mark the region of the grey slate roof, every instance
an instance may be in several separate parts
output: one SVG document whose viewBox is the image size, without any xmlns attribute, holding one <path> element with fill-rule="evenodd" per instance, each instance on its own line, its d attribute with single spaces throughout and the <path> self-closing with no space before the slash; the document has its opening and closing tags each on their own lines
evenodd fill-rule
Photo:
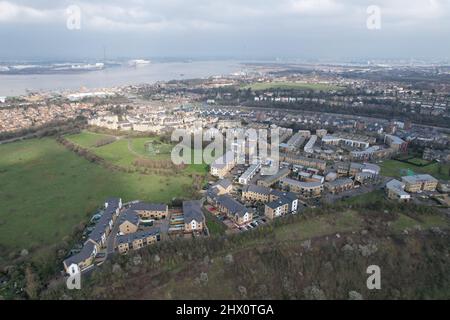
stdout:
<svg viewBox="0 0 450 320">
<path fill-rule="evenodd" d="M 279 199 L 268 203 L 267 206 L 273 209 L 275 209 L 279 207 L 288 204 L 290 208 L 291 206 L 291 201 L 290 201 L 286 198 L 283 197 Z"/>
<path fill-rule="evenodd" d="M 232 182 L 228 179 L 222 179 L 218 181 L 215 185 L 220 186 L 225 189 L 227 189 L 231 184 L 232 186 Z"/>
<path fill-rule="evenodd" d="M 227 195 L 217 196 L 217 202 L 221 205 L 229 210 L 231 214 L 236 215 L 234 214 L 238 214 L 242 218 L 249 210 L 243 205 L 231 197 Z"/>
<path fill-rule="evenodd" d="M 409 183 L 421 183 L 426 181 L 427 182 L 437 182 L 438 180 L 430 175 L 428 174 L 418 174 L 420 175 L 406 176 L 402 177 L 402 181 Z"/>
<path fill-rule="evenodd" d="M 131 209 L 127 209 L 125 212 L 124 211 L 120 217 L 119 224 L 119 225 L 127 221 L 135 225 L 138 225 L 140 220 L 139 216 L 136 211 L 135 211 Z"/>
<path fill-rule="evenodd" d="M 192 200 L 190 201 L 184 201 L 183 204 L 183 211 L 185 223 L 190 223 L 194 220 L 199 223 L 204 221 L 204 214 L 203 214 L 200 201 Z"/>
<path fill-rule="evenodd" d="M 93 231 L 89 234 L 89 239 L 91 239 L 97 243 L 100 243 L 102 235 L 103 235 L 109 226 L 109 222 L 112 220 L 113 216 L 113 212 L 112 208 L 108 207 L 97 222 L 95 226 Z"/>
<path fill-rule="evenodd" d="M 330 187 L 336 187 L 345 185 L 349 184 L 353 184 L 353 180 L 349 178 L 340 178 L 333 181 L 327 182 L 326 185 Z"/>
<path fill-rule="evenodd" d="M 259 194 L 269 195 L 271 191 L 270 188 L 264 187 L 265 186 L 260 186 L 252 184 L 249 185 L 244 187 L 243 191 L 248 192 L 253 192 Z"/>
<path fill-rule="evenodd" d="M 111 207 L 118 208 L 120 203 L 120 198 L 108 198 L 106 201 L 107 207 Z"/>
<path fill-rule="evenodd" d="M 89 258 L 93 255 L 95 245 L 92 241 L 87 241 L 79 253 L 72 256 L 64 260 L 64 264 L 68 267 L 73 264 L 77 264 L 88 259 Z"/>
<path fill-rule="evenodd" d="M 160 234 L 160 229 L 158 228 L 154 228 L 147 230 L 143 231 L 139 231 L 134 233 L 123 235 L 117 237 L 117 244 L 131 243 L 136 240 L 141 239 L 147 238 L 152 236 Z"/>
<path fill-rule="evenodd" d="M 167 206 L 166 204 L 158 203 L 150 203 L 142 202 L 138 202 L 130 205 L 130 209 L 138 211 L 165 211 L 167 210 Z"/>
</svg>

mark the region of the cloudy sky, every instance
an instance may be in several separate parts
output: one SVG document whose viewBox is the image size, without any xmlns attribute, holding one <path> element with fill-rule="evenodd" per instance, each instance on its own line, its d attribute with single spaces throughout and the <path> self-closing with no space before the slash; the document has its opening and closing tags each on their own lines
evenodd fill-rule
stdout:
<svg viewBox="0 0 450 320">
<path fill-rule="evenodd" d="M 345 59 L 354 58 L 450 58 L 450 0 L 194 0 L 112 0 L 108 1 L 92 0 L 79 1 L 53 0 L 0 0 L 0 59 L 60 58 L 102 58 L 104 46 L 109 58 L 128 57 L 181 57 L 204 58 L 208 57 L 267 58 Z M 368 9 L 372 5 L 377 5 L 381 11 L 381 29 L 371 29 L 367 28 Z M 70 15 L 67 8 L 74 5 L 80 9 L 80 29 L 70 30 L 66 22 L 77 15 Z"/>
</svg>

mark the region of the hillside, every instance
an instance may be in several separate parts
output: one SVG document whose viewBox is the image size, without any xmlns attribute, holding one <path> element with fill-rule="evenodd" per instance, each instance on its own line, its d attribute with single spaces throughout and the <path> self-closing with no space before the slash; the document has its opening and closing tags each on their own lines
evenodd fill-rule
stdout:
<svg viewBox="0 0 450 320">
<path fill-rule="evenodd" d="M 45 290 L 43 297 L 62 299 L 74 298 L 91 299 L 95 298 L 122 299 L 341 299 L 355 298 L 374 299 L 424 299 L 428 298 L 449 299 L 450 277 L 448 273 L 450 258 L 448 254 L 449 236 L 449 221 L 445 214 L 423 207 L 379 203 L 355 206 L 337 205 L 320 210 L 310 210 L 302 215 L 288 217 L 253 231 L 232 236 L 190 241 L 167 242 L 124 256 L 118 256 L 101 267 L 82 283 L 82 290 L 78 292 L 66 290 L 62 283 L 53 283 L 50 289 Z M 380 265 L 382 290 L 368 290 L 366 286 L 367 277 L 366 270 L 369 265 Z"/>
</svg>

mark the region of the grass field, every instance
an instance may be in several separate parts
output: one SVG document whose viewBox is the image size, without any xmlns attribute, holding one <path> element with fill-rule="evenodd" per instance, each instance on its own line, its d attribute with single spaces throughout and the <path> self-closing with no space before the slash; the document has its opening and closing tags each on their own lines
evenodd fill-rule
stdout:
<svg viewBox="0 0 450 320">
<path fill-rule="evenodd" d="M 160 176 L 156 175 L 145 175 L 111 172 L 98 165 L 89 162 L 64 148 L 51 138 L 35 139 L 0 146 L 0 231 L 0 251 L 4 251 L 39 248 L 56 243 L 71 233 L 75 226 L 89 217 L 103 202 L 107 198 L 113 196 L 121 197 L 125 201 L 136 199 L 159 202 L 170 202 L 172 198 L 186 196 L 192 184 L 192 178 L 185 174 Z M 103 153 L 113 155 L 113 150 L 123 150 L 122 141 L 112 149 L 107 148 Z M 75 137 L 87 143 L 93 142 L 93 136 Z M 125 163 L 131 159 L 117 159 L 118 162 Z M 0 261 L 4 258 L 7 254 L 1 254 Z"/>
<path fill-rule="evenodd" d="M 361 217 L 355 212 L 350 211 L 333 216 L 322 216 L 306 220 L 302 223 L 287 225 L 281 227 L 275 230 L 275 235 L 277 240 L 302 240 L 334 233 L 356 231 L 361 229 L 362 221 Z"/>
<path fill-rule="evenodd" d="M 439 179 L 449 180 L 450 178 L 449 174 L 450 164 L 444 164 L 434 163 L 427 166 L 417 166 L 413 164 L 407 163 L 402 162 L 394 160 L 386 160 L 380 165 L 381 169 L 381 174 L 385 176 L 398 178 L 402 176 L 401 170 L 410 170 L 417 174 L 429 174 Z"/>
<path fill-rule="evenodd" d="M 360 204 L 371 203 L 385 199 L 383 190 L 376 190 L 371 192 L 359 195 L 353 196 L 347 199 L 343 200 L 344 203 L 349 204 Z"/>
<path fill-rule="evenodd" d="M 206 210 L 203 210 L 205 217 L 206 223 L 209 231 L 212 236 L 217 235 L 224 235 L 227 229 L 226 225 L 220 221 L 212 214 Z"/>
<path fill-rule="evenodd" d="M 85 131 L 78 134 L 66 136 L 65 138 L 72 142 L 90 150 L 99 156 L 112 163 L 127 168 L 132 167 L 136 159 L 141 158 L 157 160 L 165 160 L 170 161 L 170 157 L 172 145 L 161 142 L 159 138 L 155 137 L 119 137 L 115 142 L 99 147 L 94 147 L 95 143 L 106 137 L 105 135 Z M 208 167 L 206 164 L 188 165 L 185 171 L 186 174 L 195 173 L 206 174 Z"/>
<path fill-rule="evenodd" d="M 438 215 L 426 215 L 422 216 L 419 220 L 414 219 L 403 214 L 400 214 L 399 218 L 391 224 L 391 228 L 394 232 L 399 233 L 403 232 L 406 228 L 411 230 L 419 226 L 421 229 L 429 229 L 433 227 L 448 227 L 449 225 L 448 220 L 444 216 Z"/>
<path fill-rule="evenodd" d="M 322 84 L 318 83 L 314 84 L 294 82 L 273 82 L 271 83 L 255 83 L 244 87 L 244 89 L 250 88 L 254 91 L 258 91 L 272 89 L 300 90 L 326 91 L 339 90 L 345 89 L 339 86 L 326 84 Z"/>
</svg>

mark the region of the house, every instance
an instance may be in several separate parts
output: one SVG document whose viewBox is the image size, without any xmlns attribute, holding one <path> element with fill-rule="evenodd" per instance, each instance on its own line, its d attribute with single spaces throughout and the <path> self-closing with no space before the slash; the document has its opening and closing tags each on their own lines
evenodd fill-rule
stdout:
<svg viewBox="0 0 450 320">
<path fill-rule="evenodd" d="M 232 191 L 233 187 L 231 181 L 227 179 L 221 179 L 207 190 L 206 195 L 207 202 L 211 204 L 215 204 L 216 200 L 216 198 L 220 195 L 228 194 Z"/>
<path fill-rule="evenodd" d="M 270 198 L 271 189 L 266 187 L 257 185 L 254 185 L 250 184 L 252 185 L 245 186 L 242 191 L 242 200 L 245 201 L 252 201 L 269 202 Z"/>
<path fill-rule="evenodd" d="M 183 204 L 184 226 L 184 231 L 187 232 L 202 231 L 205 226 L 205 217 L 202 210 L 202 206 L 200 201 L 191 200 L 193 201 L 184 201 Z"/>
<path fill-rule="evenodd" d="M 397 152 L 406 152 L 408 147 L 408 143 L 402 139 L 394 135 L 385 135 L 385 137 L 384 142 L 390 147 Z"/>
<path fill-rule="evenodd" d="M 334 194 L 335 193 L 339 193 L 353 188 L 354 184 L 353 180 L 349 178 L 340 178 L 326 183 L 325 184 L 325 188 L 330 192 Z"/>
<path fill-rule="evenodd" d="M 421 191 L 435 191 L 437 187 L 438 183 L 438 180 L 428 174 L 421 174 L 417 175 L 409 176 L 402 177 L 402 182 L 406 183 L 405 184 L 405 189 L 407 192 L 411 192 L 413 193 Z"/>
<path fill-rule="evenodd" d="M 142 202 L 138 202 L 136 203 L 132 203 L 129 208 L 134 211 L 142 218 L 146 218 L 163 219 L 167 217 L 168 215 L 168 206 L 165 204 L 159 204 Z"/>
<path fill-rule="evenodd" d="M 323 191 L 323 184 L 319 182 L 308 182 L 300 181 L 288 178 L 283 178 L 280 182 L 281 187 L 285 190 L 289 190 L 291 192 L 297 193 L 302 195 L 306 197 L 315 197 L 320 195 Z"/>
<path fill-rule="evenodd" d="M 267 188 L 272 186 L 273 185 L 278 182 L 285 177 L 287 177 L 290 173 L 290 169 L 288 168 L 281 168 L 283 169 L 279 169 L 277 173 L 273 175 L 269 175 L 260 180 L 258 180 L 257 185 L 260 186 L 267 187 Z"/>
<path fill-rule="evenodd" d="M 125 253 L 131 250 L 136 250 L 148 245 L 150 245 L 160 241 L 160 228 L 151 228 L 153 229 L 142 231 L 136 232 L 124 235 L 118 236 L 116 240 L 117 242 L 117 248 L 120 253 Z"/>
<path fill-rule="evenodd" d="M 249 184 L 251 180 L 257 173 L 261 166 L 261 164 L 259 163 L 251 165 L 241 176 L 240 176 L 238 181 L 239 181 L 240 184 L 245 185 Z"/>
<path fill-rule="evenodd" d="M 210 171 L 211 175 L 215 176 L 221 179 L 223 179 L 228 172 L 234 167 L 236 163 L 235 158 L 233 151 L 228 151 L 222 156 L 216 159 L 210 166 Z"/>
<path fill-rule="evenodd" d="M 140 218 L 136 211 L 129 209 L 127 209 L 121 216 L 119 222 L 119 229 L 122 234 L 128 234 L 137 232 L 138 228 L 139 228 Z"/>
<path fill-rule="evenodd" d="M 97 244 L 90 240 L 88 240 L 84 245 L 80 252 L 70 257 L 63 261 L 64 268 L 68 274 L 70 266 L 73 264 L 77 265 L 81 272 L 82 271 L 89 267 L 93 262 L 98 250 Z"/>
<path fill-rule="evenodd" d="M 406 184 L 402 182 L 395 179 L 393 179 L 387 183 L 385 188 L 387 196 L 389 199 L 396 200 L 402 202 L 407 202 L 411 200 L 411 195 L 404 190 Z"/>
<path fill-rule="evenodd" d="M 289 200 L 285 198 L 280 198 L 280 199 L 270 202 L 265 205 L 265 216 L 269 218 L 269 219 L 273 219 L 277 217 L 279 217 L 288 213 L 289 209 Z"/>
<path fill-rule="evenodd" d="M 228 195 L 223 195 L 217 197 L 216 205 L 219 211 L 225 214 L 238 225 L 243 225 L 248 223 L 252 221 L 253 217 L 253 213 L 249 210 L 243 205 Z"/>
<path fill-rule="evenodd" d="M 222 179 L 217 182 L 217 183 L 212 186 L 218 189 L 218 195 L 228 194 L 231 193 L 233 188 L 232 183 L 230 180 L 226 179 Z"/>
<path fill-rule="evenodd" d="M 67 272 L 70 265 L 74 264 L 78 265 L 79 269 L 82 271 L 89 267 L 92 264 L 97 253 L 101 248 L 105 246 L 107 238 L 111 231 L 113 224 L 119 213 L 122 206 L 122 200 L 119 198 L 110 198 L 105 201 L 105 208 L 99 220 L 97 221 L 93 230 L 84 244 L 83 247 L 79 253 L 70 257 L 63 261 L 64 268 Z"/>
<path fill-rule="evenodd" d="M 273 190 L 270 198 L 271 202 L 270 202 L 265 205 L 265 209 L 264 213 L 269 219 L 273 219 L 280 216 L 290 213 L 295 212 L 299 209 L 299 201 L 296 195 L 290 192 L 284 192 L 276 190 Z"/>
<path fill-rule="evenodd" d="M 284 154 L 285 155 L 280 155 L 281 161 L 290 163 L 296 165 L 298 165 L 306 167 L 310 167 L 318 169 L 322 171 L 326 170 L 326 161 L 318 159 L 312 158 L 303 157 L 294 155 Z"/>
</svg>

